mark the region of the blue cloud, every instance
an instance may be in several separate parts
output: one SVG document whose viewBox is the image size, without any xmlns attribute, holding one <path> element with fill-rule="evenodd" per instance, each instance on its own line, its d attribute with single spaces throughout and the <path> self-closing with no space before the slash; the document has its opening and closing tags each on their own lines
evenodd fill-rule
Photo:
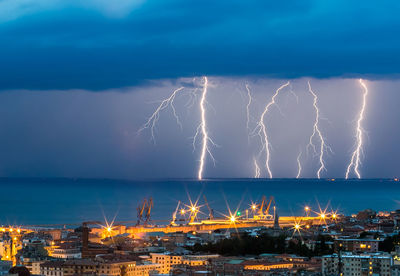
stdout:
<svg viewBox="0 0 400 276">
<path fill-rule="evenodd" d="M 370 77 L 383 78 L 397 76 L 399 72 L 400 52 L 400 39 L 397 34 L 400 24 L 397 14 L 400 5 L 398 1 L 343 1 L 251 1 L 223 0 L 187 1 L 183 0 L 159 1 L 121 1 L 111 5 L 106 1 L 90 1 L 83 5 L 76 1 L 41 1 L 18 0 L 4 1 L 0 8 L 0 14 L 4 15 L 6 10 L 13 15 L 0 22 L 0 89 L 61 89 L 74 88 L 101 89 L 134 85 L 147 79 L 172 78 L 202 75 L 239 76 L 274 76 L 287 78 L 305 76 L 323 77 L 364 75 Z"/>
</svg>

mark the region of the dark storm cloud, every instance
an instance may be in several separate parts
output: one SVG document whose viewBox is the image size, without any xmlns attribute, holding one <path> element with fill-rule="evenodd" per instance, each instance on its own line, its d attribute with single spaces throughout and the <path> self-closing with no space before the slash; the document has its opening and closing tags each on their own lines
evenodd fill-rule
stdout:
<svg viewBox="0 0 400 276">
<path fill-rule="evenodd" d="M 188 82 L 187 78 L 173 81 L 164 81 L 157 85 L 137 86 L 132 94 L 129 88 L 115 89 L 94 93 L 85 90 L 45 91 L 7 91 L 0 93 L 0 176 L 13 177 L 83 177 L 136 179 L 151 178 L 195 178 L 199 163 L 200 139 L 193 150 L 192 142 L 199 122 L 198 98 L 192 108 L 188 104 L 190 94 L 179 94 L 175 100 L 176 113 L 180 118 L 182 129 L 178 125 L 171 109 L 167 108 L 161 113 L 155 132 L 156 144 L 150 141 L 150 129 L 137 134 L 138 130 L 166 96 L 180 84 Z M 254 177 L 254 158 L 258 159 L 262 177 L 267 176 L 264 164 L 265 154 L 258 155 L 261 147 L 259 137 L 251 135 L 267 102 L 269 102 L 275 89 L 287 81 L 282 79 L 210 78 L 207 97 L 207 114 L 209 135 L 218 146 L 211 147 L 216 164 L 207 156 L 204 177 Z M 307 87 L 307 79 L 290 80 L 297 97 L 285 90 L 276 99 L 280 108 L 272 107 L 265 119 L 271 145 L 271 167 L 274 177 L 295 177 L 297 172 L 297 156 L 301 150 L 303 154 L 301 160 L 303 168 L 301 176 L 314 178 L 319 167 L 318 158 L 307 148 L 315 117 L 312 99 Z M 388 177 L 398 177 L 400 173 L 400 147 L 398 143 L 400 132 L 397 127 L 400 123 L 397 106 L 400 99 L 400 80 L 382 80 L 378 81 L 366 81 L 370 89 L 364 121 L 362 125 L 366 132 L 363 155 L 360 170 L 363 178 Z M 362 89 L 356 79 L 311 79 L 313 89 L 319 96 L 318 103 L 321 113 L 320 129 L 333 152 L 325 155 L 327 171 L 322 172 L 322 177 L 343 178 L 355 144 L 355 124 L 360 105 Z M 250 87 L 254 98 L 250 107 L 249 130 L 246 125 L 246 82 Z M 320 141 L 316 140 L 317 150 Z"/>
<path fill-rule="evenodd" d="M 361 75 L 380 78 L 394 76 L 399 73 L 400 50 L 400 39 L 397 34 L 400 24 L 397 15 L 400 5 L 398 1 L 300 1 L 187 1 L 183 0 L 161 1 L 136 1 L 128 0 L 109 3 L 105 1 L 87 1 L 85 5 L 77 1 L 15 0 L 0 1 L 0 89 L 60 89 L 79 88 L 97 90 L 134 85 L 147 79 L 171 78 L 204 75 L 235 76 L 270 76 L 288 78 L 307 76 L 321 77 Z"/>
</svg>

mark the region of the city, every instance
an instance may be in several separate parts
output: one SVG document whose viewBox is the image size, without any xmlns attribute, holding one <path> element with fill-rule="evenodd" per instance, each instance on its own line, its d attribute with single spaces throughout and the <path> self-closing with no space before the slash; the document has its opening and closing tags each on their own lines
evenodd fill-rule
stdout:
<svg viewBox="0 0 400 276">
<path fill-rule="evenodd" d="M 250 202 L 247 207 L 237 210 L 231 211 L 226 215 L 213 210 L 205 196 L 200 200 L 186 204 L 180 201 L 172 213 L 169 225 L 157 225 L 151 218 L 151 212 L 154 204 L 151 198 L 145 198 L 137 207 L 137 222 L 106 222 L 87 221 L 80 225 L 48 226 L 4 226 L 0 227 L 0 275 L 94 275 L 327 275 L 400 275 L 400 209 L 389 212 L 379 212 L 368 209 L 349 215 L 341 214 L 330 206 L 313 208 L 304 205 L 303 216 L 279 216 L 274 197 L 264 197 L 258 202 Z"/>
</svg>

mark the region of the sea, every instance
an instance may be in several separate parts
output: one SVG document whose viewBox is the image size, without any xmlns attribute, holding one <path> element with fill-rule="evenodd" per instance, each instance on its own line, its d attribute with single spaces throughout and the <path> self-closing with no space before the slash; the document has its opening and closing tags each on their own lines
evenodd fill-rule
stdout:
<svg viewBox="0 0 400 276">
<path fill-rule="evenodd" d="M 0 178 L 0 225 L 14 225 L 18 226 L 31 225 L 78 225 L 85 221 L 116 222 L 135 222 L 137 218 L 137 208 L 143 200 L 151 198 L 154 204 L 151 211 L 151 220 L 156 224 L 168 224 L 179 202 L 181 208 L 197 202 L 201 211 L 199 216 L 207 217 L 208 209 L 205 203 L 204 195 L 210 207 L 216 216 L 223 216 L 233 212 L 243 212 L 253 203 L 259 203 L 264 195 L 268 199 L 273 196 L 278 215 L 282 216 L 291 215 L 300 216 L 304 214 L 304 206 L 310 206 L 316 213 L 320 210 L 336 211 L 342 214 L 349 215 L 368 208 L 378 211 L 389 211 L 400 209 L 400 182 L 393 179 L 354 179 L 348 180 L 338 179 L 206 179 L 201 181 L 189 179 L 126 180 L 96 179 L 45 178 Z"/>
</svg>

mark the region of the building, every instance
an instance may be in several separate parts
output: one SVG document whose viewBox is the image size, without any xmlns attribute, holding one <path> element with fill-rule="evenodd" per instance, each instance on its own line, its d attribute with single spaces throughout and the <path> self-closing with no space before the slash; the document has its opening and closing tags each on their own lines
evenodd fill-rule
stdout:
<svg viewBox="0 0 400 276">
<path fill-rule="evenodd" d="M 343 251 L 356 252 L 377 252 L 379 247 L 379 242 L 381 241 L 374 239 L 336 239 L 334 242 L 334 247 L 336 252 L 340 251 L 339 250 Z"/>
<path fill-rule="evenodd" d="M 8 275 L 8 271 L 10 270 L 13 265 L 13 262 L 11 261 L 4 261 L 0 260 L 0 275 Z"/>
<path fill-rule="evenodd" d="M 18 250 L 22 248 L 22 245 L 20 241 L 20 233 L 15 231 L 14 232 L 10 231 L 11 232 L 5 232 L 1 233 L 0 238 L 0 255 L 2 260 L 13 260 L 15 265 L 15 254 L 16 256 Z"/>
<path fill-rule="evenodd" d="M 400 276 L 400 265 L 393 265 L 391 268 L 391 276 Z"/>
<path fill-rule="evenodd" d="M 71 243 L 62 243 L 64 244 L 60 244 L 58 247 L 54 248 L 51 256 L 55 258 L 68 259 L 76 259 L 81 258 L 82 255 L 81 250 L 80 248 L 76 247 L 76 245 Z"/>
<path fill-rule="evenodd" d="M 186 233 L 180 232 L 173 232 L 175 233 L 170 233 L 162 238 L 162 241 L 165 243 L 169 243 L 180 246 L 186 245 L 185 244 L 187 240 L 187 236 Z"/>
<path fill-rule="evenodd" d="M 97 255 L 104 254 L 112 253 L 112 249 L 108 247 L 101 244 L 95 243 L 89 243 L 89 234 L 90 230 L 86 223 L 83 223 L 82 230 L 82 235 L 81 240 L 82 244 L 81 253 L 81 258 L 95 258 Z"/>
<path fill-rule="evenodd" d="M 293 262 L 266 262 L 254 261 L 250 260 L 242 263 L 243 266 L 245 270 L 256 270 L 254 271 L 263 270 L 268 270 L 266 271 L 281 269 L 291 269 L 295 266 Z"/>
<path fill-rule="evenodd" d="M 29 270 L 32 275 L 39 275 L 41 274 L 41 270 L 40 265 L 46 261 L 33 261 L 23 265 Z"/>
<path fill-rule="evenodd" d="M 174 266 L 180 265 L 182 264 L 190 266 L 200 266 L 207 265 L 211 259 L 218 258 L 220 255 L 173 255 L 162 253 L 151 253 L 151 259 L 152 263 L 160 264 L 160 274 L 168 274 Z"/>
<path fill-rule="evenodd" d="M 340 255 L 336 254 L 328 255 L 322 257 L 322 275 L 328 276 L 332 275 L 355 276 L 364 276 L 370 275 L 391 276 L 391 271 L 392 259 L 390 254 L 386 253 L 368 253 L 356 254 L 345 252 Z"/>
<path fill-rule="evenodd" d="M 145 262 L 141 263 L 137 263 L 135 267 L 134 274 L 135 275 L 139 276 L 148 275 L 152 273 L 161 271 L 161 266 L 162 265 L 149 262 Z"/>
<path fill-rule="evenodd" d="M 155 271 L 159 268 L 159 265 L 151 264 L 141 264 L 137 265 L 136 261 L 130 260 L 112 260 L 108 261 L 102 260 L 89 260 L 75 259 L 77 260 L 53 261 L 49 261 L 40 265 L 41 269 L 41 275 L 48 276 L 62 276 L 85 275 L 113 275 L 118 276 L 122 275 L 129 276 L 149 275 L 150 272 Z"/>
<path fill-rule="evenodd" d="M 245 262 L 247 258 L 241 257 L 218 257 L 220 258 L 211 259 L 211 266 L 216 275 L 243 275 L 244 269 L 243 263 Z"/>
<path fill-rule="evenodd" d="M 150 253 L 152 263 L 155 263 L 160 265 L 160 273 L 163 274 L 168 274 L 170 271 L 172 266 L 182 264 L 182 256 L 177 256 L 161 253 Z"/>
</svg>

